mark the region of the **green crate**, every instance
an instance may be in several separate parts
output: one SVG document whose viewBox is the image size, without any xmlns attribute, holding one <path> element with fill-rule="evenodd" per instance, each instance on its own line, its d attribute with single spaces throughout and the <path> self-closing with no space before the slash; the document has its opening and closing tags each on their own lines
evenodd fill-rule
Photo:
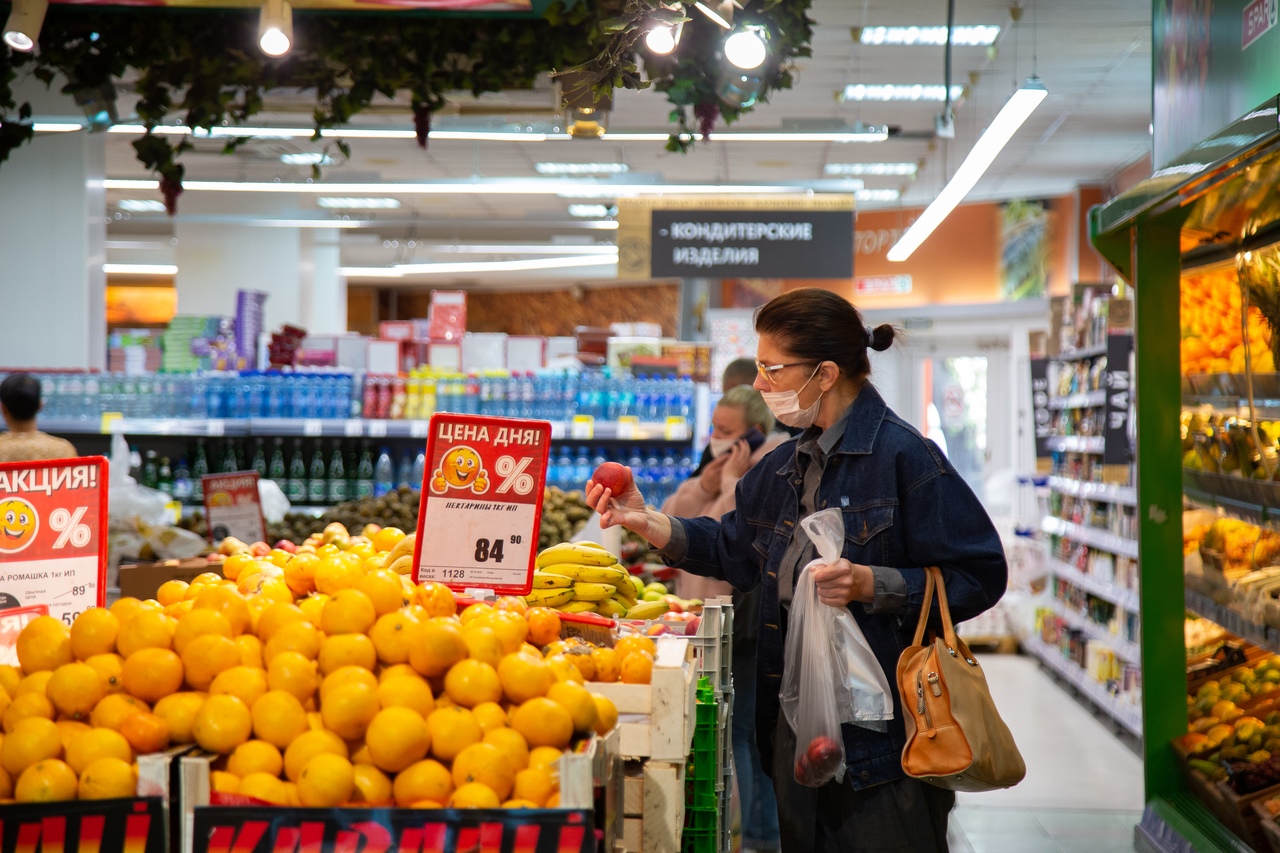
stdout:
<svg viewBox="0 0 1280 853">
<path fill-rule="evenodd" d="M 691 753 L 687 768 L 687 783 L 706 781 L 714 782 L 719 772 L 717 760 L 717 751 L 714 747 L 708 750 L 702 749 L 696 749 Z"/>
<path fill-rule="evenodd" d="M 716 829 L 704 830 L 694 830 L 686 828 L 682 836 L 682 853 L 718 853 Z"/>
</svg>

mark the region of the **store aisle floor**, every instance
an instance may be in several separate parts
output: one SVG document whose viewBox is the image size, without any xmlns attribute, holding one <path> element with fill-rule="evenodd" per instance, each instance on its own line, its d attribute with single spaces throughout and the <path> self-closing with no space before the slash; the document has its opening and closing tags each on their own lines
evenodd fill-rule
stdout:
<svg viewBox="0 0 1280 853">
<path fill-rule="evenodd" d="M 1029 769 L 1023 782 L 1012 789 L 978 794 L 960 794 L 951 822 L 951 853 L 1114 853 L 1133 850 L 1133 828 L 1142 815 L 1142 761 L 1097 718 L 1042 671 L 1034 658 L 1026 656 L 987 654 L 981 658 L 996 704 L 1012 731 Z"/>
</svg>

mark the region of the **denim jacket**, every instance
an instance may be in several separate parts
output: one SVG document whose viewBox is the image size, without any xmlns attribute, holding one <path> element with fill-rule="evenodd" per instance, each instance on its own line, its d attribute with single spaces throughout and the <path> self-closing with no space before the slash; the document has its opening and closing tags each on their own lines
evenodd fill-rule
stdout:
<svg viewBox="0 0 1280 853">
<path fill-rule="evenodd" d="M 910 644 L 923 601 L 925 566 L 941 567 L 953 621 L 970 619 L 993 606 L 1006 590 L 1007 566 L 1000 539 L 981 503 L 938 448 L 888 408 L 874 387 L 866 383 L 852 405 L 843 438 L 828 463 L 818 491 L 818 509 L 839 505 L 844 513 L 845 541 L 843 557 L 853 563 L 900 570 L 906 585 L 905 608 L 894 614 L 871 612 L 871 606 L 856 602 L 848 605 L 882 667 L 893 692 L 894 717 L 885 733 L 849 725 L 842 728 L 849 779 L 856 790 L 902 777 L 901 756 L 906 736 L 895 676 L 899 655 Z M 737 485 L 737 509 L 718 520 L 707 518 L 682 519 L 687 548 L 676 566 L 693 573 L 727 580 L 742 591 L 763 586 L 759 625 L 757 708 L 757 739 L 765 769 L 772 767 L 773 733 L 779 717 L 786 615 L 779 605 L 777 569 L 797 527 L 802 482 L 794 440 L 781 445 L 752 468 Z"/>
</svg>

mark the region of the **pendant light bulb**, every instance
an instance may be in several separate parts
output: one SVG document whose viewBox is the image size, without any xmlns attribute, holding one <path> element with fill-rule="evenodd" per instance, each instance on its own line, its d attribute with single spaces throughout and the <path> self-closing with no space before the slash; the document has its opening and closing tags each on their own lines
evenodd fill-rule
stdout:
<svg viewBox="0 0 1280 853">
<path fill-rule="evenodd" d="M 746 29 L 730 35 L 724 43 L 724 55 L 729 62 L 740 69 L 749 70 L 757 68 L 763 63 L 767 55 L 767 51 L 764 41 L 754 29 Z"/>
<path fill-rule="evenodd" d="M 24 52 L 32 52 L 38 40 L 48 7 L 48 0 L 14 0 L 11 12 L 3 31 L 3 41 L 14 50 Z"/>
<path fill-rule="evenodd" d="M 292 24 L 292 10 L 286 0 L 265 0 L 260 13 L 259 32 L 259 46 L 263 53 L 269 56 L 278 57 L 287 54 L 292 46 L 293 31 Z"/>
<path fill-rule="evenodd" d="M 665 56 L 673 52 L 677 43 L 676 27 L 666 24 L 660 23 L 655 25 L 646 33 L 645 43 L 648 50 L 655 55 Z"/>
</svg>

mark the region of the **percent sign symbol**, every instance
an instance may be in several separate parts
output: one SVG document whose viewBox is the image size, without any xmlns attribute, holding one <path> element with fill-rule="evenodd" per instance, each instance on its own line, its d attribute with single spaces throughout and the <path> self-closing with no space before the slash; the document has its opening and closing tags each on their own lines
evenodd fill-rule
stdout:
<svg viewBox="0 0 1280 853">
<path fill-rule="evenodd" d="M 510 455 L 499 457 L 496 464 L 496 473 L 503 479 L 498 488 L 496 493 L 501 494 L 513 491 L 520 495 L 530 494 L 535 484 L 534 476 L 526 471 L 532 460 L 526 457 L 518 461 Z"/>
<path fill-rule="evenodd" d="M 57 509 L 52 512 L 49 519 L 50 527 L 60 533 L 53 546 L 54 549 L 63 549 L 69 541 L 74 547 L 84 547 L 89 544 L 92 537 L 92 533 L 88 525 L 80 523 L 86 511 L 86 507 L 80 507 L 71 512 L 64 508 Z"/>
</svg>

